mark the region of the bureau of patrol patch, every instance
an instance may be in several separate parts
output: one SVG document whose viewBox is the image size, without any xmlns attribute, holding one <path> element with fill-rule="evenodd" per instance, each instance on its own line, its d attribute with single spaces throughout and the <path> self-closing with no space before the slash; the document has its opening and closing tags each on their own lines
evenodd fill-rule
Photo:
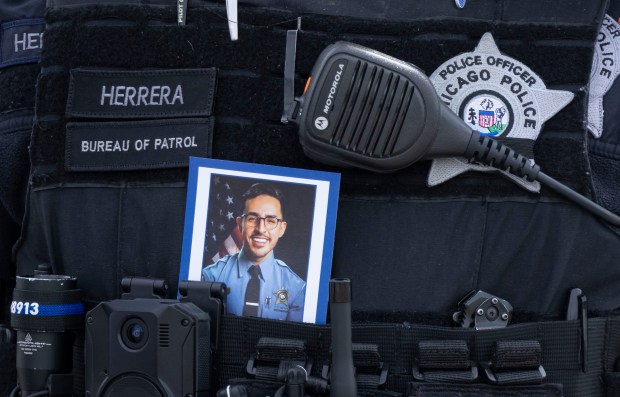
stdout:
<svg viewBox="0 0 620 397">
<path fill-rule="evenodd" d="M 569 91 L 549 90 L 539 76 L 523 63 L 500 52 L 491 33 L 485 33 L 474 51 L 461 54 L 445 62 L 434 71 L 430 78 L 441 100 L 473 129 L 484 135 L 490 136 L 512 148 L 529 158 L 533 159 L 533 145 L 541 130 L 544 123 L 570 102 L 575 95 Z M 499 172 L 527 190 L 537 193 L 540 189 L 540 184 L 482 164 L 468 162 L 466 158 L 445 158 L 433 160 L 427 180 L 428 186 L 435 186 L 469 170 L 485 172 Z"/>
<path fill-rule="evenodd" d="M 588 98 L 588 129 L 596 139 L 602 136 L 603 129 L 603 97 L 612 86 L 616 78 L 620 73 L 620 25 L 610 16 L 606 15 L 600 28 L 596 42 L 591 71 Z"/>
</svg>

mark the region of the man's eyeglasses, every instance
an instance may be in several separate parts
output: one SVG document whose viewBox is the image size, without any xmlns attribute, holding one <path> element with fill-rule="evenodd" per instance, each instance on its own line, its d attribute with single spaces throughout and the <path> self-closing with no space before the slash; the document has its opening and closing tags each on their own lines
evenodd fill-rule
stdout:
<svg viewBox="0 0 620 397">
<path fill-rule="evenodd" d="M 242 214 L 241 216 L 245 221 L 247 225 L 254 227 L 259 227 L 261 220 L 263 220 L 266 229 L 270 231 L 276 228 L 283 220 L 283 219 L 277 217 L 272 215 L 273 216 L 260 217 L 256 215 L 252 214 Z"/>
</svg>

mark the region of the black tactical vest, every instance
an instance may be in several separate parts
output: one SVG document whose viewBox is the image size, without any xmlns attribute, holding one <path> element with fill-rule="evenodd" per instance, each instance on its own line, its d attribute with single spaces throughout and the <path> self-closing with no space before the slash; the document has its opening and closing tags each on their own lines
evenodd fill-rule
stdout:
<svg viewBox="0 0 620 397">
<path fill-rule="evenodd" d="M 514 335 L 507 329 L 480 342 L 477 359 L 486 359 L 492 343 L 507 338 L 542 340 L 542 359 L 550 382 L 564 385 L 565 396 L 602 395 L 601 375 L 610 372 L 620 352 L 603 331 L 617 322 L 611 315 L 618 305 L 620 241 L 619 231 L 545 188 L 532 194 L 499 175 L 469 171 L 433 188 L 426 185 L 430 162 L 420 162 L 398 172 L 384 175 L 317 164 L 303 155 L 295 126 L 281 124 L 286 33 L 301 21 L 296 53 L 296 95 L 300 93 L 317 56 L 328 45 L 339 40 L 355 42 L 416 65 L 429 75 L 451 57 L 474 50 L 484 33 L 491 32 L 501 53 L 521 61 L 538 74 L 548 88 L 574 92 L 575 98 L 545 124 L 530 151 L 545 172 L 595 201 L 600 188 L 594 188 L 584 122 L 590 69 L 597 32 L 607 8 L 606 1 L 518 1 L 470 0 L 462 10 L 449 1 L 398 1 L 362 4 L 350 2 L 247 1 L 239 5 L 239 41 L 230 41 L 224 5 L 196 0 L 189 3 L 186 26 L 178 26 L 174 6 L 167 1 L 108 1 L 85 4 L 76 0 L 49 0 L 40 75 L 37 81 L 35 122 L 30 147 L 31 169 L 25 220 L 15 254 L 18 274 L 30 274 L 39 263 L 50 263 L 56 273 L 77 276 L 89 304 L 120 296 L 120 279 L 126 275 L 165 278 L 173 289 L 177 288 L 187 187 L 187 164 L 148 157 L 106 157 L 106 143 L 83 147 L 75 142 L 91 130 L 100 142 L 112 122 L 120 140 L 132 131 L 169 123 L 200 132 L 204 143 L 198 155 L 219 159 L 342 172 L 332 276 L 353 279 L 354 341 L 379 344 L 383 360 L 390 362 L 389 389 L 407 394 L 416 343 L 430 337 L 475 341 L 477 333 L 456 329 L 451 317 L 460 299 L 472 290 L 486 290 L 507 300 L 514 308 Z M 178 73 L 194 69 L 209 70 L 215 86 L 193 101 L 206 100 L 210 104 L 197 114 L 159 113 L 157 105 L 174 99 L 174 89 L 152 100 L 152 111 L 96 113 L 88 103 L 78 101 L 76 87 L 116 73 Z M 219 382 L 244 376 L 243 368 L 263 329 L 307 340 L 318 360 L 328 357 L 328 326 L 308 326 L 238 318 L 225 319 L 228 335 L 217 358 L 220 365 Z M 589 334 L 604 346 L 592 352 L 590 373 L 582 373 L 580 323 L 559 325 L 570 344 L 571 357 L 562 357 L 562 347 L 554 345 L 555 322 L 565 323 L 568 294 L 573 287 L 580 287 L 588 299 L 594 328 Z M 139 83 L 132 99 L 106 90 L 100 102 L 115 101 L 129 108 L 139 97 Z M 376 339 L 369 323 L 381 323 Z M 241 342 L 242 350 L 230 351 Z"/>
</svg>

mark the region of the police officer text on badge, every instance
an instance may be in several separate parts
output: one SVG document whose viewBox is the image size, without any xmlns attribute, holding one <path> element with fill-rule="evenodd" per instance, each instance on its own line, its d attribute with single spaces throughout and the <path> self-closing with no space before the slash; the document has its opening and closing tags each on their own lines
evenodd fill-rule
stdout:
<svg viewBox="0 0 620 397">
<path fill-rule="evenodd" d="M 485 59 L 484 64 L 503 69 L 512 74 L 503 74 L 500 80 L 500 85 L 511 92 L 519 100 L 525 117 L 523 127 L 526 128 L 536 128 L 537 121 L 533 118 L 537 113 L 536 108 L 532 106 L 535 103 L 527 98 L 529 91 L 525 90 L 525 85 L 532 87 L 537 81 L 529 72 L 522 67 L 504 58 L 489 55 Z M 454 96 L 458 94 L 461 89 L 472 84 L 489 81 L 493 77 L 492 72 L 488 69 L 483 68 L 471 70 L 466 73 L 464 77 L 458 76 L 456 82 L 447 84 L 440 96 L 445 104 L 450 106 Z M 447 80 L 448 76 L 460 71 L 476 65 L 483 65 L 482 55 L 473 55 L 458 59 L 448 65 L 437 74 L 444 80 Z M 522 80 L 521 82 L 512 77 L 515 76 Z"/>
</svg>

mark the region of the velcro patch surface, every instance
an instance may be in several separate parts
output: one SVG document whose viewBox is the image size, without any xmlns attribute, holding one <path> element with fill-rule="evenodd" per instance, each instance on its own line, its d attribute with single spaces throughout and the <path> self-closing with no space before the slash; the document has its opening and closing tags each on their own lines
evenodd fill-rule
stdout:
<svg viewBox="0 0 620 397">
<path fill-rule="evenodd" d="M 0 68 L 13 65 L 38 62 L 43 44 L 43 33 L 45 24 L 43 19 L 36 18 L 34 19 L 26 19 L 7 22 L 0 24 Z"/>
<path fill-rule="evenodd" d="M 76 122 L 67 124 L 67 136 L 65 150 L 65 168 L 70 171 L 118 171 L 184 167 L 188 165 L 190 156 L 211 156 L 213 119 L 205 118 L 187 118 L 189 119 L 155 120 L 119 122 Z"/>
<path fill-rule="evenodd" d="M 212 112 L 216 72 L 214 68 L 202 69 L 157 70 L 125 71 L 96 70 L 86 69 L 74 69 L 70 71 L 70 82 L 66 113 L 69 117 L 114 118 L 137 118 L 210 116 Z"/>
</svg>

